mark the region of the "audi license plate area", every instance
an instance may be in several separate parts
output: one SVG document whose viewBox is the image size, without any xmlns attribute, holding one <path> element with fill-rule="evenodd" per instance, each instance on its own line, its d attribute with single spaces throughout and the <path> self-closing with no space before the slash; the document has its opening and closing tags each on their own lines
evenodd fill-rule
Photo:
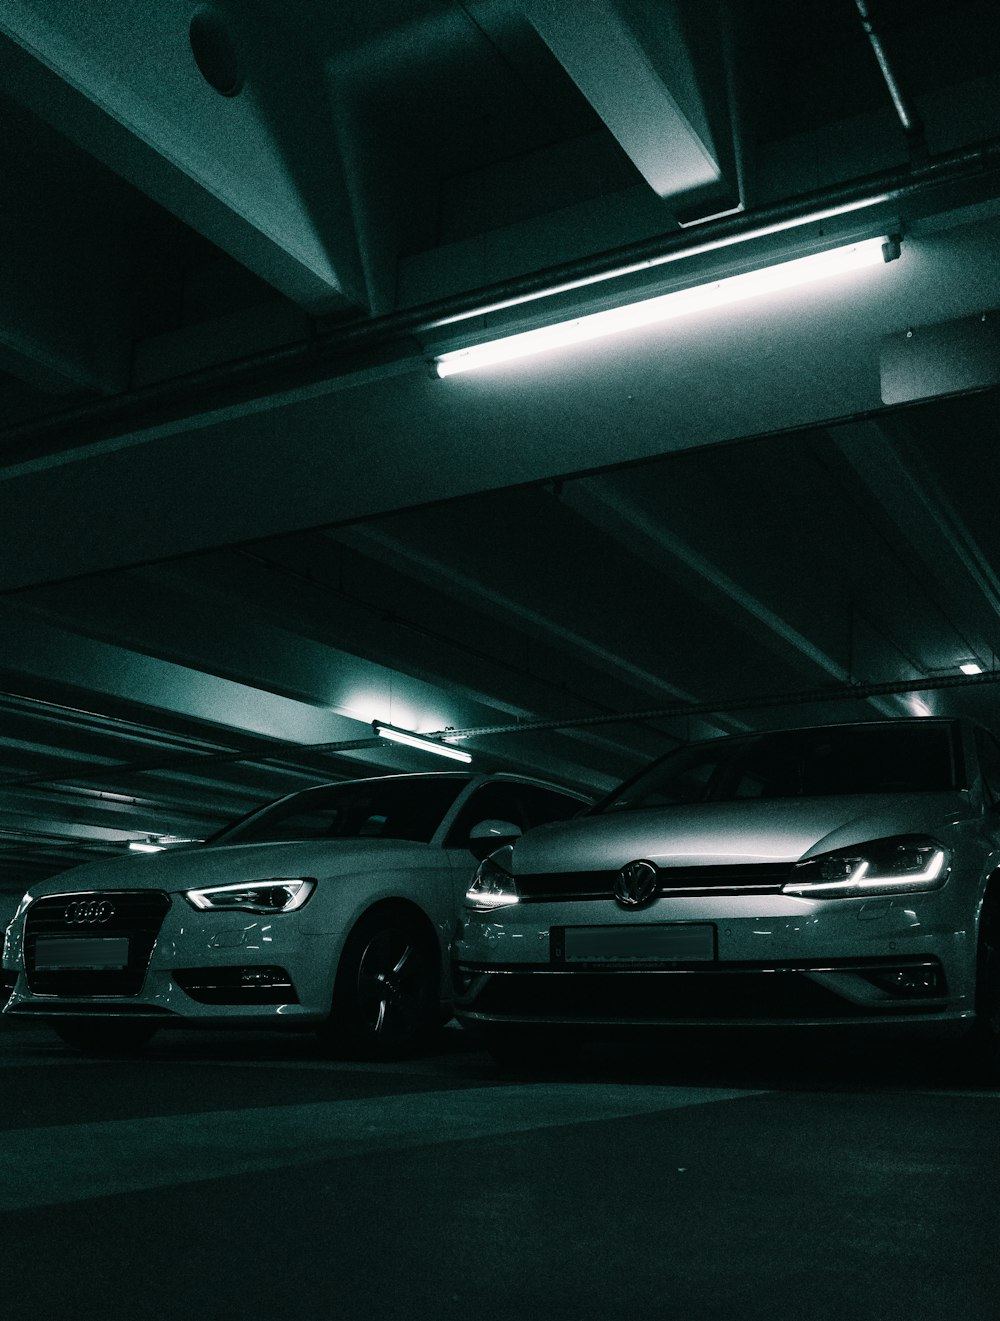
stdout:
<svg viewBox="0 0 1000 1321">
<path fill-rule="evenodd" d="M 568 963 L 646 963 L 714 961 L 716 957 L 716 933 L 714 924 L 685 923 L 632 926 L 623 925 L 553 928 L 551 934 L 552 953 L 554 961 Z"/>
<path fill-rule="evenodd" d="M 34 951 L 34 965 L 36 970 L 67 969 L 125 969 L 128 964 L 129 942 L 127 937 L 73 937 L 38 938 Z"/>
</svg>

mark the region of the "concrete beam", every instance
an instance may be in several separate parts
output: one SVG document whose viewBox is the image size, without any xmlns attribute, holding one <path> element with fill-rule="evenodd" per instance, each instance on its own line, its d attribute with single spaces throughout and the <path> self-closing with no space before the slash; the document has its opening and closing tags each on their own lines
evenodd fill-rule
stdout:
<svg viewBox="0 0 1000 1321">
<path fill-rule="evenodd" d="M 521 8 L 653 190 L 675 208 L 684 208 L 706 192 L 729 191 L 731 207 L 738 201 L 732 170 L 732 134 L 728 124 L 720 135 L 719 110 L 729 118 L 717 35 L 704 20 L 708 6 L 700 6 L 699 51 L 692 49 L 691 17 L 677 0 L 668 0 L 653 7 L 633 0 L 582 0 L 569 6 L 562 0 L 521 0 Z"/>
<path fill-rule="evenodd" d="M 32 387 L 55 395 L 82 390 L 108 395 L 127 385 L 130 341 L 123 270 L 127 267 L 114 196 L 98 197 L 92 183 L 81 176 L 79 152 L 69 160 L 56 135 L 20 107 L 4 99 L 0 105 L 9 144 L 6 148 L 6 175 L 0 206 L 0 367 Z M 53 147 L 51 159 L 39 148 L 50 135 Z"/>
<path fill-rule="evenodd" d="M 718 565 L 671 532 L 665 521 L 650 516 L 614 487 L 613 481 L 566 484 L 561 499 L 603 532 L 672 579 L 694 584 L 700 598 L 719 601 L 734 626 L 750 632 L 774 652 L 792 660 L 806 671 L 803 688 L 830 678 L 838 684 L 847 684 L 851 677 L 847 670 L 781 616 L 776 610 L 726 574 Z M 891 699 L 871 698 L 870 705 L 885 716 L 899 716 L 901 701 Z"/>
<path fill-rule="evenodd" d="M 193 8 L 179 0 L 164 0 L 154 5 L 109 5 L 101 0 L 80 0 L 69 6 L 54 0 L 9 0 L 0 16 L 2 89 L 289 297 L 314 312 L 334 312 L 365 301 L 351 206 L 340 169 L 336 121 L 313 122 L 307 153 L 290 146 L 296 134 L 283 132 L 281 103 L 288 84 L 323 83 L 324 69 L 295 46 L 294 25 L 278 25 L 267 33 L 249 27 L 250 18 L 234 6 L 231 21 L 233 48 L 252 74 L 265 48 L 270 79 L 249 79 L 238 96 L 221 96 L 200 73 L 187 38 Z"/>
<path fill-rule="evenodd" d="M 89 692 L 196 719 L 208 728 L 251 739 L 272 739 L 284 745 L 345 741 L 368 737 L 372 731 L 363 717 L 352 718 L 319 705 L 286 697 L 113 644 L 67 632 L 54 624 L 7 606 L 3 608 L 4 666 L 17 673 L 63 686 L 86 688 Z"/>
<path fill-rule="evenodd" d="M 518 484 L 536 482 L 745 437 L 821 424 L 880 409 L 879 342 L 886 327 L 913 322 L 936 307 L 943 319 L 990 299 L 1000 306 L 1000 223 L 992 220 L 904 244 L 901 259 L 845 277 L 484 371 L 440 380 L 427 369 L 432 346 L 389 345 L 385 363 L 295 389 L 286 388 L 228 407 L 167 422 L 0 468 L 0 591 L 320 526 L 347 523 L 381 513 Z M 37 536 L 38 510 L 46 510 L 46 535 Z M 459 344 L 460 327 L 441 347 Z"/>
<path fill-rule="evenodd" d="M 230 692 L 247 694 L 240 702 L 251 709 L 273 705 L 279 719 L 289 699 L 314 713 L 319 726 L 315 742 L 322 741 L 324 721 L 341 719 L 348 732 L 335 737 L 360 740 L 371 736 L 370 721 L 376 718 L 419 731 L 509 724 L 539 716 L 539 689 L 516 682 L 498 699 L 493 671 L 478 686 L 430 663 L 427 655 L 398 654 L 391 641 L 396 631 L 385 617 L 408 608 L 380 589 L 367 610 L 325 592 L 318 554 L 307 556 L 308 569 L 299 575 L 277 554 L 272 571 L 245 556 L 217 557 L 70 586 L 51 587 L 32 594 L 31 617 L 0 602 L 0 619 L 9 635 L 25 627 L 31 637 L 44 620 L 49 665 L 61 629 L 63 650 L 71 657 L 79 647 L 81 675 L 87 673 L 92 658 L 121 656 L 115 671 L 119 696 L 143 702 L 160 672 L 168 680 L 161 700 L 176 712 L 188 708 L 199 692 L 216 690 L 222 704 Z M 580 782 L 610 785 L 630 762 L 623 743 L 590 735 L 477 742 L 474 751 L 557 779 L 570 760 Z M 383 744 L 354 755 L 387 769 L 426 769 L 430 758 Z M 543 691 L 549 714 L 568 715 L 566 703 Z M 158 751 L 139 748 L 129 759 L 156 762 Z M 189 676 L 185 688 L 169 688 L 173 674 Z M 248 729 L 233 736 L 238 745 L 260 731 Z M 292 745 L 278 754 L 294 760 L 297 749 Z M 254 601 L 254 618 L 247 613 L 247 601 Z M 559 755 L 548 749 L 554 738 Z M 340 549 L 327 541 L 331 555 Z"/>
<path fill-rule="evenodd" d="M 968 655 L 987 668 L 996 649 L 996 626 L 1000 619 L 1000 578 L 991 559 L 913 446 L 905 445 L 905 415 L 891 431 L 872 421 L 845 425 L 830 433 L 839 453 L 888 518 L 922 580 L 930 584 L 954 624 L 940 630 L 939 654 L 929 659 L 943 670 L 951 668 L 964 657 L 955 655 L 955 629 L 967 639 Z"/>
</svg>

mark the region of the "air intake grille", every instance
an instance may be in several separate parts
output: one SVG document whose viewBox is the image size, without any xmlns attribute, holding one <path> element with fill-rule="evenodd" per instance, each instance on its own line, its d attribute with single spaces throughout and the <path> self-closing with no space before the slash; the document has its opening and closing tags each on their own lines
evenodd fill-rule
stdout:
<svg viewBox="0 0 1000 1321">
<path fill-rule="evenodd" d="M 24 947 L 28 985 L 33 994 L 63 997 L 113 997 L 138 995 L 142 989 L 150 956 L 171 899 L 159 891 L 74 892 L 41 898 L 31 905 L 26 916 Z"/>
<path fill-rule="evenodd" d="M 624 1023 L 727 1020 L 731 1021 L 816 1019 L 857 1016 L 872 1011 L 852 1003 L 796 972 L 730 973 L 723 971 L 670 973 L 610 972 L 525 976 L 498 976 L 491 978 L 469 1008 L 477 1012 L 528 1020 L 555 1017 L 569 1021 L 616 1021 Z"/>
<path fill-rule="evenodd" d="M 232 1005 L 299 1004 L 297 995 L 286 970 L 278 967 L 252 965 L 231 967 L 204 967 L 173 970 L 174 981 L 193 999 L 204 1004 Z"/>
<path fill-rule="evenodd" d="M 790 877 L 795 863 L 783 863 L 710 865 L 706 866 L 664 867 L 658 870 L 658 895 L 664 897 L 700 896 L 722 894 L 755 894 L 778 893 Z M 613 899 L 617 870 L 524 875 L 515 879 L 523 901 L 533 902 L 600 899 Z"/>
</svg>

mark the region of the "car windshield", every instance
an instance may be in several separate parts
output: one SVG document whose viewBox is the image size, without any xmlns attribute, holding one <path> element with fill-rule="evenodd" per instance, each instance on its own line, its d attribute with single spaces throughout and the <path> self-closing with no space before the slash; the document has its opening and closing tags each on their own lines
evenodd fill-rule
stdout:
<svg viewBox="0 0 1000 1321">
<path fill-rule="evenodd" d="M 949 790 L 961 787 L 956 767 L 953 728 L 949 723 L 849 726 L 775 732 L 736 738 L 722 738 L 672 752 L 620 787 L 597 807 L 601 812 L 691 803 L 815 796 Z"/>
<path fill-rule="evenodd" d="M 447 812 L 468 782 L 468 777 L 446 774 L 379 778 L 311 788 L 281 800 L 219 832 L 208 844 L 223 844 L 331 838 L 384 838 L 429 842 Z"/>
</svg>

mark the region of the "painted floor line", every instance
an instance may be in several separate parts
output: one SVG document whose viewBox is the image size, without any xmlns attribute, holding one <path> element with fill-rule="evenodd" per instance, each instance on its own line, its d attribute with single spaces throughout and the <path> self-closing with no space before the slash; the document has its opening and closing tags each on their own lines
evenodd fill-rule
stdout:
<svg viewBox="0 0 1000 1321">
<path fill-rule="evenodd" d="M 0 1211 L 10 1211 L 353 1157 L 373 1153 L 657 1113 L 764 1094 L 739 1090 L 580 1084 L 533 1084 L 233 1110 L 9 1130 L 0 1134 Z"/>
</svg>

